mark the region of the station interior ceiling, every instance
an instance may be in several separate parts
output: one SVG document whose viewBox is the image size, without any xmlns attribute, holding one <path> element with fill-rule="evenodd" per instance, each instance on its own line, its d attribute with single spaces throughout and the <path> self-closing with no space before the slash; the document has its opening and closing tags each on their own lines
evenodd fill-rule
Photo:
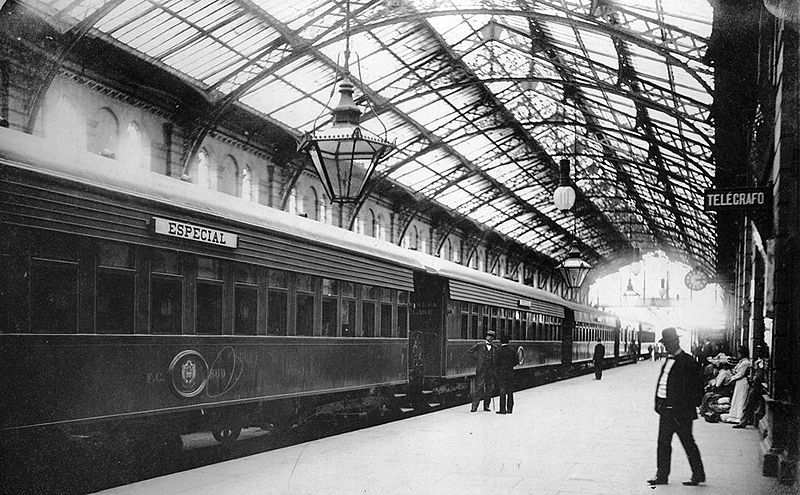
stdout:
<svg viewBox="0 0 800 495">
<path fill-rule="evenodd" d="M 378 165 L 377 176 L 555 261 L 564 258 L 575 240 L 584 259 L 596 266 L 630 261 L 634 249 L 663 252 L 676 260 L 714 273 L 717 241 L 714 213 L 703 211 L 703 192 L 714 184 L 714 69 L 707 56 L 713 13 L 709 2 L 674 0 L 173 0 L 15 0 L 64 34 L 95 39 L 120 47 L 144 63 L 180 78 L 202 95 L 211 110 L 209 125 L 231 106 L 243 108 L 300 139 L 302 133 L 328 126 L 328 111 L 339 99 L 334 90 L 342 75 L 346 42 L 352 52 L 348 69 L 363 116 L 362 126 L 395 142 L 396 149 Z M 551 198 L 559 180 L 559 159 L 569 159 L 578 200 L 570 212 L 556 209 Z"/>
</svg>

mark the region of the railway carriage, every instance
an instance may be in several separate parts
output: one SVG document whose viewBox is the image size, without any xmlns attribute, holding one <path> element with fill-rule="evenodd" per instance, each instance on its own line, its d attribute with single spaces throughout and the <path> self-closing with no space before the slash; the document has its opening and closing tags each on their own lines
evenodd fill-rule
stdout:
<svg viewBox="0 0 800 495">
<path fill-rule="evenodd" d="M 45 139 L 0 128 L 0 374 L 0 432 L 24 435 L 26 431 L 54 428 L 109 431 L 155 429 L 170 435 L 210 429 L 220 441 L 234 440 L 243 425 L 284 425 L 314 416 L 393 411 L 407 400 L 418 403 L 428 393 L 465 393 L 475 367 L 464 351 L 488 330 L 509 334 L 520 350 L 519 387 L 588 370 L 594 341 L 602 338 L 609 358 L 621 357 L 619 321 L 612 315 L 564 300 L 556 295 L 383 242 L 151 172 L 128 167 L 96 154 L 62 151 Z"/>
</svg>

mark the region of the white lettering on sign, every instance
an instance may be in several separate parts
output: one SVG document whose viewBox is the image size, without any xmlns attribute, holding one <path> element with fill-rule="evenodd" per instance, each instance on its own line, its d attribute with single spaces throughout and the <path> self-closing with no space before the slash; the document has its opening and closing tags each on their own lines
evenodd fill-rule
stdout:
<svg viewBox="0 0 800 495">
<path fill-rule="evenodd" d="M 762 190 L 754 190 L 752 191 L 721 191 L 717 192 L 707 191 L 705 195 L 705 207 L 708 209 L 723 208 L 737 208 L 741 209 L 767 207 L 770 196 Z"/>
<path fill-rule="evenodd" d="M 153 217 L 154 225 L 154 229 L 156 233 L 174 237 L 183 238 L 230 248 L 236 248 L 238 245 L 238 236 L 234 234 L 186 223 L 155 217 Z"/>
<path fill-rule="evenodd" d="M 530 308 L 533 306 L 532 301 L 523 299 L 519 299 L 518 302 L 518 306 L 521 307 Z"/>
</svg>

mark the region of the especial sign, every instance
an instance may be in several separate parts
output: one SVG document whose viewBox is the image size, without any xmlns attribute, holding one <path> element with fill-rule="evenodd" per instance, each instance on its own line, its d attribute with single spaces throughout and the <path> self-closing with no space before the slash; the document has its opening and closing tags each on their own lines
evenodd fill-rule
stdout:
<svg viewBox="0 0 800 495">
<path fill-rule="evenodd" d="M 767 187 L 763 188 L 742 188 L 716 189 L 706 190 L 704 194 L 704 211 L 747 210 L 768 209 L 772 207 L 772 199 L 771 188 Z"/>
<path fill-rule="evenodd" d="M 155 217 L 153 217 L 154 233 L 175 237 L 182 238 L 229 248 L 236 248 L 238 245 L 238 235 L 205 227 L 182 222 Z"/>
</svg>

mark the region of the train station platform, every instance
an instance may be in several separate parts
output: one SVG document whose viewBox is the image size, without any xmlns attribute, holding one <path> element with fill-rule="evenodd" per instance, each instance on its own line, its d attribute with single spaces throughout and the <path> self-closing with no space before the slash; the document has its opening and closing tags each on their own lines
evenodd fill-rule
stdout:
<svg viewBox="0 0 800 495">
<path fill-rule="evenodd" d="M 118 495 L 151 494 L 261 494 L 456 494 L 475 493 L 498 494 L 729 494 L 796 494 L 796 488 L 782 486 L 761 474 L 760 433 L 754 429 L 734 429 L 728 424 L 695 421 L 694 432 L 706 467 L 707 483 L 693 488 L 681 484 L 692 474 L 677 436 L 673 440 L 672 473 L 668 485 L 651 487 L 645 481 L 654 475 L 658 418 L 652 409 L 654 389 L 661 362 L 642 362 L 605 371 L 601 381 L 596 381 L 593 374 L 518 392 L 513 416 L 480 411 L 472 414 L 465 405 L 162 477 L 99 492 Z"/>
</svg>

